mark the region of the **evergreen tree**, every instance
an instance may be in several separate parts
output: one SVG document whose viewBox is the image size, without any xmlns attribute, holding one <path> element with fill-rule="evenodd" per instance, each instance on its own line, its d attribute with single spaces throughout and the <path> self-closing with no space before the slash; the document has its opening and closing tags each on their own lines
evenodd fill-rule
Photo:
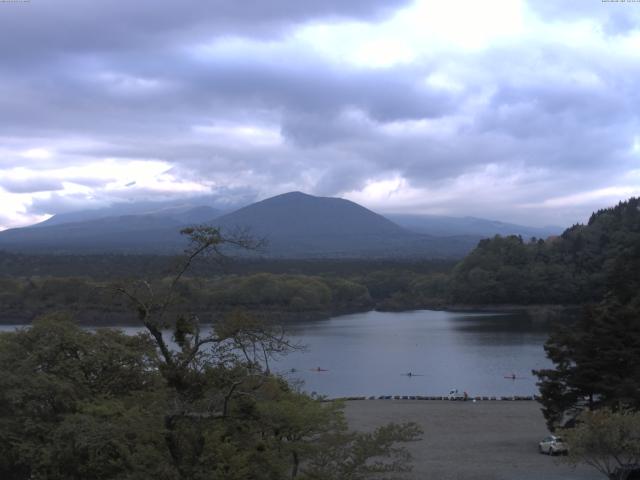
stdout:
<svg viewBox="0 0 640 480">
<path fill-rule="evenodd" d="M 611 279 L 615 276 L 620 288 L 628 280 L 627 289 L 638 275 L 637 263 L 630 263 L 624 268 L 618 263 L 638 257 L 636 250 L 640 244 L 640 198 L 632 198 L 611 208 L 600 210 L 592 215 L 587 225 L 575 225 L 567 230 L 559 237 L 525 243 L 520 237 L 512 236 L 482 240 L 474 251 L 455 267 L 452 273 L 450 296 L 454 303 L 483 304 L 577 304 L 601 302 L 611 286 Z"/>
<path fill-rule="evenodd" d="M 545 344 L 545 350 L 549 359 L 554 363 L 554 368 L 537 371 L 544 415 L 551 429 L 565 420 L 567 415 L 574 415 L 584 408 L 595 409 L 603 407 L 640 409 L 640 243 L 627 248 L 616 259 L 607 279 L 609 292 L 599 306 L 587 308 L 585 313 L 572 327 L 562 327 L 556 330 Z"/>
</svg>

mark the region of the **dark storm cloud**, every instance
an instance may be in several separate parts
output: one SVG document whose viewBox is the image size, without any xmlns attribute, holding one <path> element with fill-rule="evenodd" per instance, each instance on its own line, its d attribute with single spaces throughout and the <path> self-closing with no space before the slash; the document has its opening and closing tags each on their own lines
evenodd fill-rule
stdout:
<svg viewBox="0 0 640 480">
<path fill-rule="evenodd" d="M 212 57 L 199 61 L 169 53 L 160 53 L 154 62 L 146 62 L 135 55 L 114 58 L 101 70 L 81 69 L 65 62 L 50 68 L 46 75 L 14 76 L 4 74 L 15 95 L 0 99 L 0 104 L 5 131 L 16 132 L 28 125 L 33 131 L 65 130 L 102 132 L 126 130 L 140 134 L 150 130 L 155 136 L 159 128 L 173 129 L 177 126 L 187 128 L 198 122 L 206 122 L 208 118 L 241 116 L 243 111 L 264 110 L 278 111 L 285 116 L 286 131 L 305 142 L 304 119 L 314 115 L 335 116 L 347 108 L 360 109 L 379 122 L 441 116 L 453 109 L 455 96 L 434 90 L 423 84 L 422 77 L 429 72 L 429 68 L 370 71 L 363 69 L 333 67 L 322 60 L 295 50 L 292 57 L 257 60 L 253 58 L 233 59 Z M 303 120 L 299 125 L 295 118 L 299 117 Z M 54 108 L 42 109 L 45 104 Z M 317 136 L 312 131 L 308 137 Z"/>
<path fill-rule="evenodd" d="M 404 4 L 406 0 L 366 1 L 316 1 L 302 2 L 290 0 L 238 2 L 226 1 L 204 2 L 192 1 L 158 4 L 149 0 L 121 3 L 69 0 L 55 3 L 35 2 L 22 8 L 0 9 L 0 51 L 4 49 L 0 72 L 5 90 L 13 94 L 0 97 L 1 129 L 5 134 L 33 135 L 54 131 L 103 135 L 120 133 L 157 135 L 160 130 L 173 131 L 213 117 L 234 117 L 235 111 L 265 108 L 298 111 L 341 109 L 346 100 L 380 118 L 436 112 L 444 108 L 440 100 L 418 89 L 408 81 L 388 75 L 371 76 L 325 68 L 303 52 L 292 52 L 295 57 L 266 60 L 223 56 L 199 62 L 185 54 L 184 48 L 225 36 L 282 36 L 291 26 L 307 21 L 325 18 L 375 19 Z"/>
<path fill-rule="evenodd" d="M 335 114 L 348 106 L 366 111 L 374 120 L 387 121 L 438 116 L 450 109 L 452 100 L 446 95 L 438 94 L 421 83 L 420 71 L 398 69 L 391 71 L 348 68 L 343 66 L 339 69 L 325 63 L 319 58 L 305 58 L 300 51 L 296 57 L 268 62 L 247 62 L 242 64 L 213 61 L 207 64 L 206 71 L 198 70 L 191 80 L 212 97 L 220 96 L 225 99 L 262 106 L 287 110 L 328 114 Z"/>
<path fill-rule="evenodd" d="M 408 0 L 268 0 L 246 0 L 242 1 L 224 0 L 184 0 L 158 3 L 154 0 L 140 0 L 125 2 L 70 0 L 60 0 L 53 2 L 31 2 L 27 5 L 3 6 L 0 15 L 2 24 L 0 50 L 5 61 L 25 62 L 34 57 L 62 55 L 71 56 L 79 53 L 139 49 L 156 49 L 194 39 L 230 35 L 265 37 L 282 35 L 291 25 L 321 18 L 353 18 L 366 20 L 379 17 L 404 4 Z"/>
</svg>

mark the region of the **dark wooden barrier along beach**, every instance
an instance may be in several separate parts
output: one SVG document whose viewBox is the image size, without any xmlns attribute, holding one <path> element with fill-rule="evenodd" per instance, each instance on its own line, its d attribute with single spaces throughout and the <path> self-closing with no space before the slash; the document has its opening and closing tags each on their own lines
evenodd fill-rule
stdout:
<svg viewBox="0 0 640 480">
<path fill-rule="evenodd" d="M 536 396 L 474 396 L 476 397 L 469 396 L 468 398 L 443 396 L 426 396 L 404 395 L 384 395 L 380 396 L 354 396 L 330 398 L 325 399 L 325 401 L 348 401 L 371 400 L 412 400 L 466 402 L 493 401 L 532 401 L 536 400 Z"/>
</svg>

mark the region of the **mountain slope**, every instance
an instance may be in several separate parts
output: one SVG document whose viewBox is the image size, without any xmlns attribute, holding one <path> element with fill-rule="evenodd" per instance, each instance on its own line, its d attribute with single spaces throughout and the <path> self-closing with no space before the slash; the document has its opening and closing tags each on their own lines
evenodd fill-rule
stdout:
<svg viewBox="0 0 640 480">
<path fill-rule="evenodd" d="M 430 215 L 419 215 L 391 214 L 386 217 L 403 227 L 412 231 L 437 236 L 470 235 L 476 235 L 487 238 L 497 235 L 519 235 L 525 238 L 546 238 L 552 235 L 559 235 L 564 228 L 554 226 L 544 227 L 532 227 L 473 217 L 457 217 Z"/>
<path fill-rule="evenodd" d="M 142 214 L 116 215 L 120 210 L 115 207 L 93 211 L 83 211 L 55 216 L 44 222 L 26 228 L 12 229 L 0 233 L 0 248 L 12 251 L 70 253 L 92 253 L 115 252 L 138 253 L 174 253 L 184 247 L 184 241 L 179 232 L 184 226 L 210 222 L 219 215 L 219 211 L 209 206 L 194 206 L 189 204 L 165 206 L 158 208 L 158 204 L 138 204 L 127 205 L 121 210 L 147 212 Z"/>
<path fill-rule="evenodd" d="M 450 257 L 461 256 L 475 246 L 479 238 L 463 236 L 445 240 L 408 231 L 388 219 L 353 202 L 338 198 L 316 197 L 299 192 L 290 192 L 248 206 L 216 219 L 215 224 L 229 231 L 239 228 L 247 228 L 257 236 L 266 238 L 268 245 L 266 251 L 269 255 L 295 257 L 404 257 L 417 256 Z"/>
<path fill-rule="evenodd" d="M 250 225 L 257 233 L 281 236 L 305 236 L 361 235 L 376 234 L 400 235 L 409 233 L 390 220 L 353 202 L 339 198 L 317 197 L 298 192 L 290 192 L 258 202 L 216 219 L 216 223 L 223 226 L 238 225 Z"/>
<path fill-rule="evenodd" d="M 108 207 L 96 209 L 77 211 L 55 215 L 47 220 L 31 226 L 29 228 L 38 228 L 89 221 L 108 218 L 116 218 L 128 216 L 151 216 L 170 219 L 171 222 L 176 221 L 180 223 L 197 223 L 209 221 L 221 214 L 219 210 L 202 203 L 205 199 L 197 199 L 186 201 L 150 202 L 118 203 Z"/>
<path fill-rule="evenodd" d="M 104 252 L 137 253 L 176 253 L 186 244 L 178 232 L 184 225 L 204 223 L 219 226 L 229 234 L 238 229 L 248 229 L 253 236 L 266 238 L 267 246 L 263 254 L 270 256 L 294 258 L 388 257 L 461 257 L 476 246 L 479 236 L 463 236 L 440 238 L 408 231 L 382 216 L 348 200 L 336 198 L 316 197 L 298 192 L 292 192 L 264 200 L 215 219 L 217 213 L 208 207 L 199 207 L 184 211 L 174 207 L 139 215 L 112 216 L 81 221 L 67 222 L 72 216 L 37 226 L 0 232 L 0 248 L 12 251 L 27 251 L 73 253 L 100 253 Z"/>
<path fill-rule="evenodd" d="M 149 215 L 129 215 L 117 217 L 110 217 L 57 225 L 13 229 L 0 232 L 0 249 L 11 251 L 50 253 L 99 253 L 108 252 L 145 253 L 167 253 L 177 250 L 182 244 L 179 234 L 181 223 L 175 220 Z"/>
</svg>

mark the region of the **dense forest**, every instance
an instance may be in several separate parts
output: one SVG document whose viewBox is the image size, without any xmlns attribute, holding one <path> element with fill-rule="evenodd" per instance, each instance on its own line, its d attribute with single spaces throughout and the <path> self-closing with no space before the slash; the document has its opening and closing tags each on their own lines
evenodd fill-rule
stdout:
<svg viewBox="0 0 640 480">
<path fill-rule="evenodd" d="M 388 269 L 346 276 L 332 274 L 312 275 L 259 273 L 244 275 L 227 274 L 209 278 L 197 277 L 185 278 L 176 294 L 175 311 L 186 309 L 195 312 L 205 321 L 212 321 L 230 311 L 240 309 L 257 312 L 275 319 L 285 321 L 296 318 L 319 318 L 341 313 L 369 310 L 373 308 L 390 309 L 426 306 L 442 302 L 447 278 L 445 273 L 418 273 L 406 270 Z M 128 279 L 97 280 L 89 277 L 32 276 L 28 277 L 0 277 L 0 318 L 5 322 L 27 322 L 45 312 L 61 310 L 71 313 L 82 323 L 97 324 L 116 324 L 136 322 L 127 309 L 126 302 L 113 294 L 118 286 L 133 283 Z M 166 286 L 172 277 L 164 276 L 148 279 L 149 285 L 158 291 Z"/>
<path fill-rule="evenodd" d="M 638 200 L 632 200 L 612 209 L 600 211 L 592 217 L 590 224 L 594 229 L 584 228 L 591 235 L 599 234 L 609 258 L 602 259 L 603 255 L 593 256 L 589 269 L 600 263 L 605 278 L 595 277 L 593 284 L 604 289 L 604 295 L 598 299 L 599 292 L 593 292 L 593 299 L 600 300 L 585 307 L 584 312 L 572 325 L 557 325 L 545 345 L 546 355 L 553 363 L 555 367 L 534 372 L 538 377 L 544 415 L 550 428 L 565 425 L 573 426 L 579 413 L 584 410 L 606 409 L 624 413 L 628 411 L 640 412 L 640 242 L 638 238 Z M 615 226 L 610 230 L 602 230 L 605 225 Z"/>
<path fill-rule="evenodd" d="M 454 268 L 451 277 L 449 298 L 453 303 L 474 304 L 577 304 L 602 300 L 609 282 L 625 280 L 629 272 L 624 273 L 625 263 L 622 259 L 635 258 L 640 239 L 640 199 L 632 198 L 614 207 L 600 210 L 593 214 L 586 225 L 576 225 L 568 229 L 560 236 L 526 242 L 520 237 L 511 236 L 482 240 L 476 249 Z"/>
<path fill-rule="evenodd" d="M 89 277 L 102 280 L 110 280 L 126 278 L 139 278 L 142 273 L 151 278 L 171 274 L 184 258 L 180 256 L 139 255 L 109 254 L 37 254 L 11 253 L 0 250 L 0 277 L 30 277 L 34 276 L 57 277 Z M 203 258 L 190 269 L 190 275 L 200 277 L 217 277 L 221 275 L 245 275 L 261 273 L 312 275 L 335 275 L 339 276 L 362 275 L 386 270 L 405 271 L 421 274 L 450 272 L 457 261 L 436 259 L 347 259 L 289 259 Z"/>
</svg>

